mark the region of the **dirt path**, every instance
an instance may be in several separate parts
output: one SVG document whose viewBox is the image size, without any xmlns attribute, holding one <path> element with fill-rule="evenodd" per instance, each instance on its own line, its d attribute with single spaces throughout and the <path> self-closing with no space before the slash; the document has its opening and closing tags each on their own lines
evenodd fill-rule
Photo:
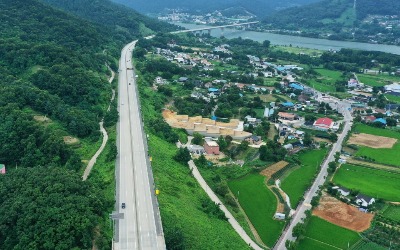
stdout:
<svg viewBox="0 0 400 250">
<path fill-rule="evenodd" d="M 369 162 L 357 160 L 352 158 L 348 158 L 347 161 L 347 162 L 352 164 L 364 166 L 372 168 L 379 169 L 387 170 L 387 171 L 400 173 L 400 168 L 393 167 L 381 164 Z"/>
<path fill-rule="evenodd" d="M 101 146 L 90 160 L 88 164 L 85 169 L 84 173 L 82 177 L 83 181 L 86 181 L 98 157 L 103 151 L 108 141 L 108 134 L 103 125 L 104 121 L 104 117 L 99 124 L 101 133 L 103 134 L 103 138 Z M 110 84 L 112 83 L 115 77 L 115 72 L 107 65 L 108 68 L 111 72 L 111 76 L 108 80 Z M 112 89 L 112 95 L 109 106 L 108 107 L 107 112 L 109 112 L 111 107 L 111 104 L 115 97 L 115 91 L 116 90 Z"/>
</svg>

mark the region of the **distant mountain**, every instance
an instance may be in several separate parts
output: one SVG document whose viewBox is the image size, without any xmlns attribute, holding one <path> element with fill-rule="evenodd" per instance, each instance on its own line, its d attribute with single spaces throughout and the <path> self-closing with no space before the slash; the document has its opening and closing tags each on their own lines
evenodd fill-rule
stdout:
<svg viewBox="0 0 400 250">
<path fill-rule="evenodd" d="M 306 4 L 318 1 L 319 0 L 283 0 L 279 1 L 271 0 L 226 0 L 222 1 L 208 0 L 152 0 L 151 1 L 145 0 L 112 0 L 125 5 L 144 13 L 157 13 L 162 11 L 166 8 L 181 8 L 191 12 L 197 12 L 195 11 L 204 12 L 218 10 L 223 10 L 232 7 L 243 7 L 248 11 L 261 17 L 280 9 Z"/>
<path fill-rule="evenodd" d="M 325 37 L 337 40 L 351 40 L 397 44 L 400 36 L 400 28 L 395 25 L 389 28 L 383 24 L 388 23 L 400 23 L 400 17 L 393 17 L 390 15 L 399 15 L 400 11 L 400 1 L 396 0 L 332 0 L 325 0 L 323 1 L 298 7 L 289 8 L 275 13 L 265 18 L 263 22 L 268 28 L 273 29 L 289 30 L 300 31 L 302 35 L 314 37 Z M 373 17 L 370 15 L 379 15 L 382 17 Z M 377 36 L 377 34 L 384 34 L 384 37 Z"/>
<path fill-rule="evenodd" d="M 126 40 L 130 40 L 134 37 L 144 36 L 145 35 L 156 32 L 163 32 L 175 30 L 174 26 L 140 14 L 132 9 L 122 5 L 106 0 L 42 0 L 42 1 L 72 14 L 110 29 L 111 34 L 117 33 L 119 38 Z"/>
</svg>

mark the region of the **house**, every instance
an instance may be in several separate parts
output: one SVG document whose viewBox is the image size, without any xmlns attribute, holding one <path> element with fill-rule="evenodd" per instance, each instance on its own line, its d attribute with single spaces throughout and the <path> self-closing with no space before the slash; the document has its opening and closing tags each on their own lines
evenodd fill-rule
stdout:
<svg viewBox="0 0 400 250">
<path fill-rule="evenodd" d="M 365 122 L 370 123 L 375 121 L 376 119 L 376 117 L 372 115 L 368 116 L 365 116 L 363 119 Z"/>
<path fill-rule="evenodd" d="M 292 121 L 296 119 L 297 120 L 299 118 L 297 114 L 284 112 L 279 112 L 278 115 L 279 119 L 287 120 Z"/>
<path fill-rule="evenodd" d="M 294 148 L 292 144 L 287 144 L 282 147 L 284 148 L 289 151 L 289 150 L 293 150 L 293 148 Z"/>
<path fill-rule="evenodd" d="M 281 213 L 275 213 L 274 218 L 280 220 L 285 220 L 285 214 Z"/>
<path fill-rule="evenodd" d="M 378 122 L 384 125 L 388 124 L 387 123 L 385 119 L 383 118 L 377 118 L 379 119 L 375 119 L 374 122 L 374 123 Z"/>
<path fill-rule="evenodd" d="M 398 83 L 392 83 L 394 84 L 386 85 L 384 86 L 385 92 L 400 92 L 400 84 Z"/>
<path fill-rule="evenodd" d="M 211 141 L 207 140 L 204 143 L 204 149 L 207 154 L 211 154 L 218 155 L 220 154 L 219 146 L 215 141 Z"/>
<path fill-rule="evenodd" d="M 313 125 L 315 129 L 322 130 L 326 131 L 332 128 L 334 123 L 332 119 L 328 118 L 320 118 L 316 120 Z"/>
<path fill-rule="evenodd" d="M 197 145 L 190 145 L 188 148 L 188 149 L 190 153 L 200 155 L 205 153 L 205 151 L 204 147 Z"/>
<path fill-rule="evenodd" d="M 155 78 L 155 84 L 162 85 L 167 84 L 167 81 L 161 77 L 159 76 Z"/>
<path fill-rule="evenodd" d="M 356 79 L 350 79 L 348 82 L 347 87 L 350 88 L 360 88 L 364 87 L 364 84 L 363 83 L 359 83 Z"/>
<path fill-rule="evenodd" d="M 375 199 L 371 197 L 365 195 L 359 194 L 356 197 L 356 204 L 357 204 L 363 207 L 368 207 L 368 206 L 373 204 L 374 202 L 375 204 Z"/>
<path fill-rule="evenodd" d="M 186 77 L 180 77 L 178 80 L 178 82 L 184 82 L 188 81 L 188 78 Z"/>
<path fill-rule="evenodd" d="M 304 89 L 304 87 L 300 85 L 301 84 L 295 82 L 291 82 L 289 85 L 289 87 L 294 89 L 297 90 L 303 91 Z"/>
<path fill-rule="evenodd" d="M 250 145 L 258 145 L 262 143 L 261 137 L 259 136 L 251 135 L 253 136 L 246 137 L 244 140 L 248 142 L 249 142 Z"/>
<path fill-rule="evenodd" d="M 286 102 L 281 104 L 283 105 L 281 106 L 288 108 L 294 107 L 294 104 L 291 102 Z"/>
<path fill-rule="evenodd" d="M 273 77 L 273 73 L 271 72 L 263 72 L 261 73 L 265 76 L 263 77 Z"/>
<path fill-rule="evenodd" d="M 6 174 L 6 168 L 4 164 L 0 164 L 0 174 L 4 174 L 2 175 Z"/>
<path fill-rule="evenodd" d="M 335 186 L 331 188 L 335 190 L 336 190 L 343 196 L 348 196 L 350 194 L 350 190 L 343 187 Z"/>
</svg>

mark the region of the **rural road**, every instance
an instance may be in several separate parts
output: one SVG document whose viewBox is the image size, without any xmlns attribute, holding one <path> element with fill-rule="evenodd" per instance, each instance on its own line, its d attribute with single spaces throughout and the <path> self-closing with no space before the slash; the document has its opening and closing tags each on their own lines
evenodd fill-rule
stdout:
<svg viewBox="0 0 400 250">
<path fill-rule="evenodd" d="M 140 108 L 140 102 L 136 84 L 136 77 L 133 68 L 132 61 L 132 51 L 135 47 L 137 41 L 134 41 L 124 47 L 121 53 L 119 69 L 119 107 L 120 119 L 118 125 L 118 155 L 116 171 L 116 180 L 117 184 L 116 193 L 118 219 L 115 220 L 116 225 L 116 236 L 114 240 L 113 248 L 117 250 L 133 250 L 135 249 L 162 250 L 166 249 L 157 200 L 155 196 L 151 166 L 148 158 L 147 141 L 144 131 Z M 125 208 L 122 207 L 122 203 L 125 203 Z"/>
<path fill-rule="evenodd" d="M 345 124 L 342 133 L 338 137 L 337 142 L 333 144 L 332 148 L 328 156 L 321 166 L 321 169 L 318 175 L 310 189 L 306 193 L 304 196 L 304 200 L 298 207 L 290 222 L 289 226 L 285 230 L 282 234 L 280 238 L 274 248 L 274 249 L 279 250 L 287 249 L 286 248 L 285 244 L 287 240 L 294 241 L 296 238 L 292 236 L 292 232 L 294 227 L 306 217 L 305 212 L 311 209 L 311 201 L 314 196 L 316 196 L 319 190 L 319 186 L 324 184 L 326 177 L 328 173 L 328 163 L 334 161 L 334 156 L 336 152 L 340 152 L 342 145 L 343 141 L 347 134 L 350 130 L 352 125 L 352 117 L 349 109 L 351 105 L 345 101 L 341 101 L 333 97 L 322 99 L 321 93 L 317 92 L 318 96 L 317 100 L 320 101 L 329 102 L 333 105 L 337 106 L 339 112 L 343 113 Z"/>
<path fill-rule="evenodd" d="M 90 160 L 86 168 L 82 177 L 83 181 L 86 181 L 91 172 L 92 169 L 99 155 L 101 154 L 105 147 L 107 143 L 108 139 L 108 134 L 103 125 L 104 123 L 104 117 L 100 123 L 99 123 L 101 134 L 102 132 L 103 138 L 102 143 L 100 147 Z M 107 68 L 111 71 L 111 76 L 108 81 L 111 85 L 115 77 L 115 72 L 109 67 Z M 112 96 L 107 111 L 108 113 L 110 110 L 111 104 L 115 97 L 115 91 L 113 88 L 112 92 Z"/>
<path fill-rule="evenodd" d="M 256 250 L 260 250 L 264 249 L 262 248 L 255 243 L 247 234 L 237 221 L 229 211 L 223 204 L 221 201 L 207 184 L 206 182 L 201 175 L 193 161 L 192 160 L 188 162 L 188 163 L 193 175 L 203 189 L 214 203 L 219 204 L 220 209 L 224 212 L 225 215 L 228 219 L 228 221 L 234 229 L 245 242 L 251 247 Z"/>
</svg>

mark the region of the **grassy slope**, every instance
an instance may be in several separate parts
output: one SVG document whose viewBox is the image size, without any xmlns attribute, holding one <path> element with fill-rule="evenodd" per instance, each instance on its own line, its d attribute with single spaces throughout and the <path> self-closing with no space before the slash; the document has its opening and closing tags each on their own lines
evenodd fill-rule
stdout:
<svg viewBox="0 0 400 250">
<path fill-rule="evenodd" d="M 378 87 L 386 85 L 391 83 L 394 81 L 398 81 L 399 79 L 399 77 L 386 75 L 375 75 L 361 74 L 357 74 L 359 81 L 367 85 L 372 86 L 376 86 Z"/>
<path fill-rule="evenodd" d="M 325 243 L 342 249 L 347 249 L 348 244 L 351 246 L 355 244 L 360 238 L 359 234 L 350 230 L 342 228 L 326 221 L 317 217 L 312 216 L 308 225 L 307 226 L 305 236 Z M 300 242 L 299 249 L 315 249 L 313 248 L 304 248 L 304 243 Z M 321 249 L 331 249 L 327 247 Z"/>
<path fill-rule="evenodd" d="M 385 148 L 377 149 L 361 146 L 359 150 L 357 151 L 356 156 L 367 156 L 372 158 L 376 160 L 376 162 L 387 164 L 391 165 L 400 166 L 400 161 L 398 157 L 398 153 L 400 149 L 400 143 L 399 141 L 390 149 Z M 400 140 L 400 133 L 386 129 L 376 128 L 361 124 L 358 124 L 354 130 L 358 132 L 394 138 Z"/>
<path fill-rule="evenodd" d="M 302 197 L 305 191 L 308 187 L 313 177 L 317 172 L 317 170 L 322 162 L 327 152 L 327 149 L 322 149 L 320 150 L 310 151 L 303 153 L 299 156 L 302 166 L 291 173 L 283 180 L 281 186 L 284 191 L 289 195 L 291 202 L 292 207 L 296 206 Z"/>
<path fill-rule="evenodd" d="M 315 79 L 310 80 L 309 83 L 310 86 L 315 87 L 315 89 L 326 92 L 334 92 L 336 91 L 335 86 L 335 82 L 341 79 L 341 72 L 339 71 L 330 70 L 326 69 L 316 69 L 314 70 L 320 74 L 320 76 L 318 76 L 319 80 Z"/>
<path fill-rule="evenodd" d="M 206 197 L 205 193 L 190 174 L 188 167 L 182 165 L 176 162 L 172 158 L 176 151 L 176 147 L 156 137 L 151 135 L 149 144 L 150 152 L 153 158 L 152 162 L 156 185 L 160 191 L 159 200 L 161 213 L 164 226 L 176 226 L 182 229 L 184 235 L 185 249 L 247 249 L 245 244 L 236 232 L 231 227 L 227 221 L 220 220 L 204 213 L 201 209 L 201 199 Z"/>
<path fill-rule="evenodd" d="M 277 205 L 276 198 L 270 190 L 265 186 L 264 181 L 265 177 L 258 174 L 250 174 L 243 178 L 231 181 L 228 184 L 234 194 L 239 197 L 240 204 L 253 224 L 264 243 L 271 247 L 278 238 L 283 228 L 284 223 L 272 219 L 275 213 Z"/>
<path fill-rule="evenodd" d="M 353 189 L 360 190 L 361 193 L 377 198 L 378 197 L 386 200 L 393 201 L 400 201 L 400 194 L 398 190 L 400 189 L 400 174 L 392 173 L 382 170 L 368 168 L 347 164 L 343 164 L 340 168 L 335 175 L 333 181 L 338 184 L 342 185 L 348 188 Z"/>
</svg>

